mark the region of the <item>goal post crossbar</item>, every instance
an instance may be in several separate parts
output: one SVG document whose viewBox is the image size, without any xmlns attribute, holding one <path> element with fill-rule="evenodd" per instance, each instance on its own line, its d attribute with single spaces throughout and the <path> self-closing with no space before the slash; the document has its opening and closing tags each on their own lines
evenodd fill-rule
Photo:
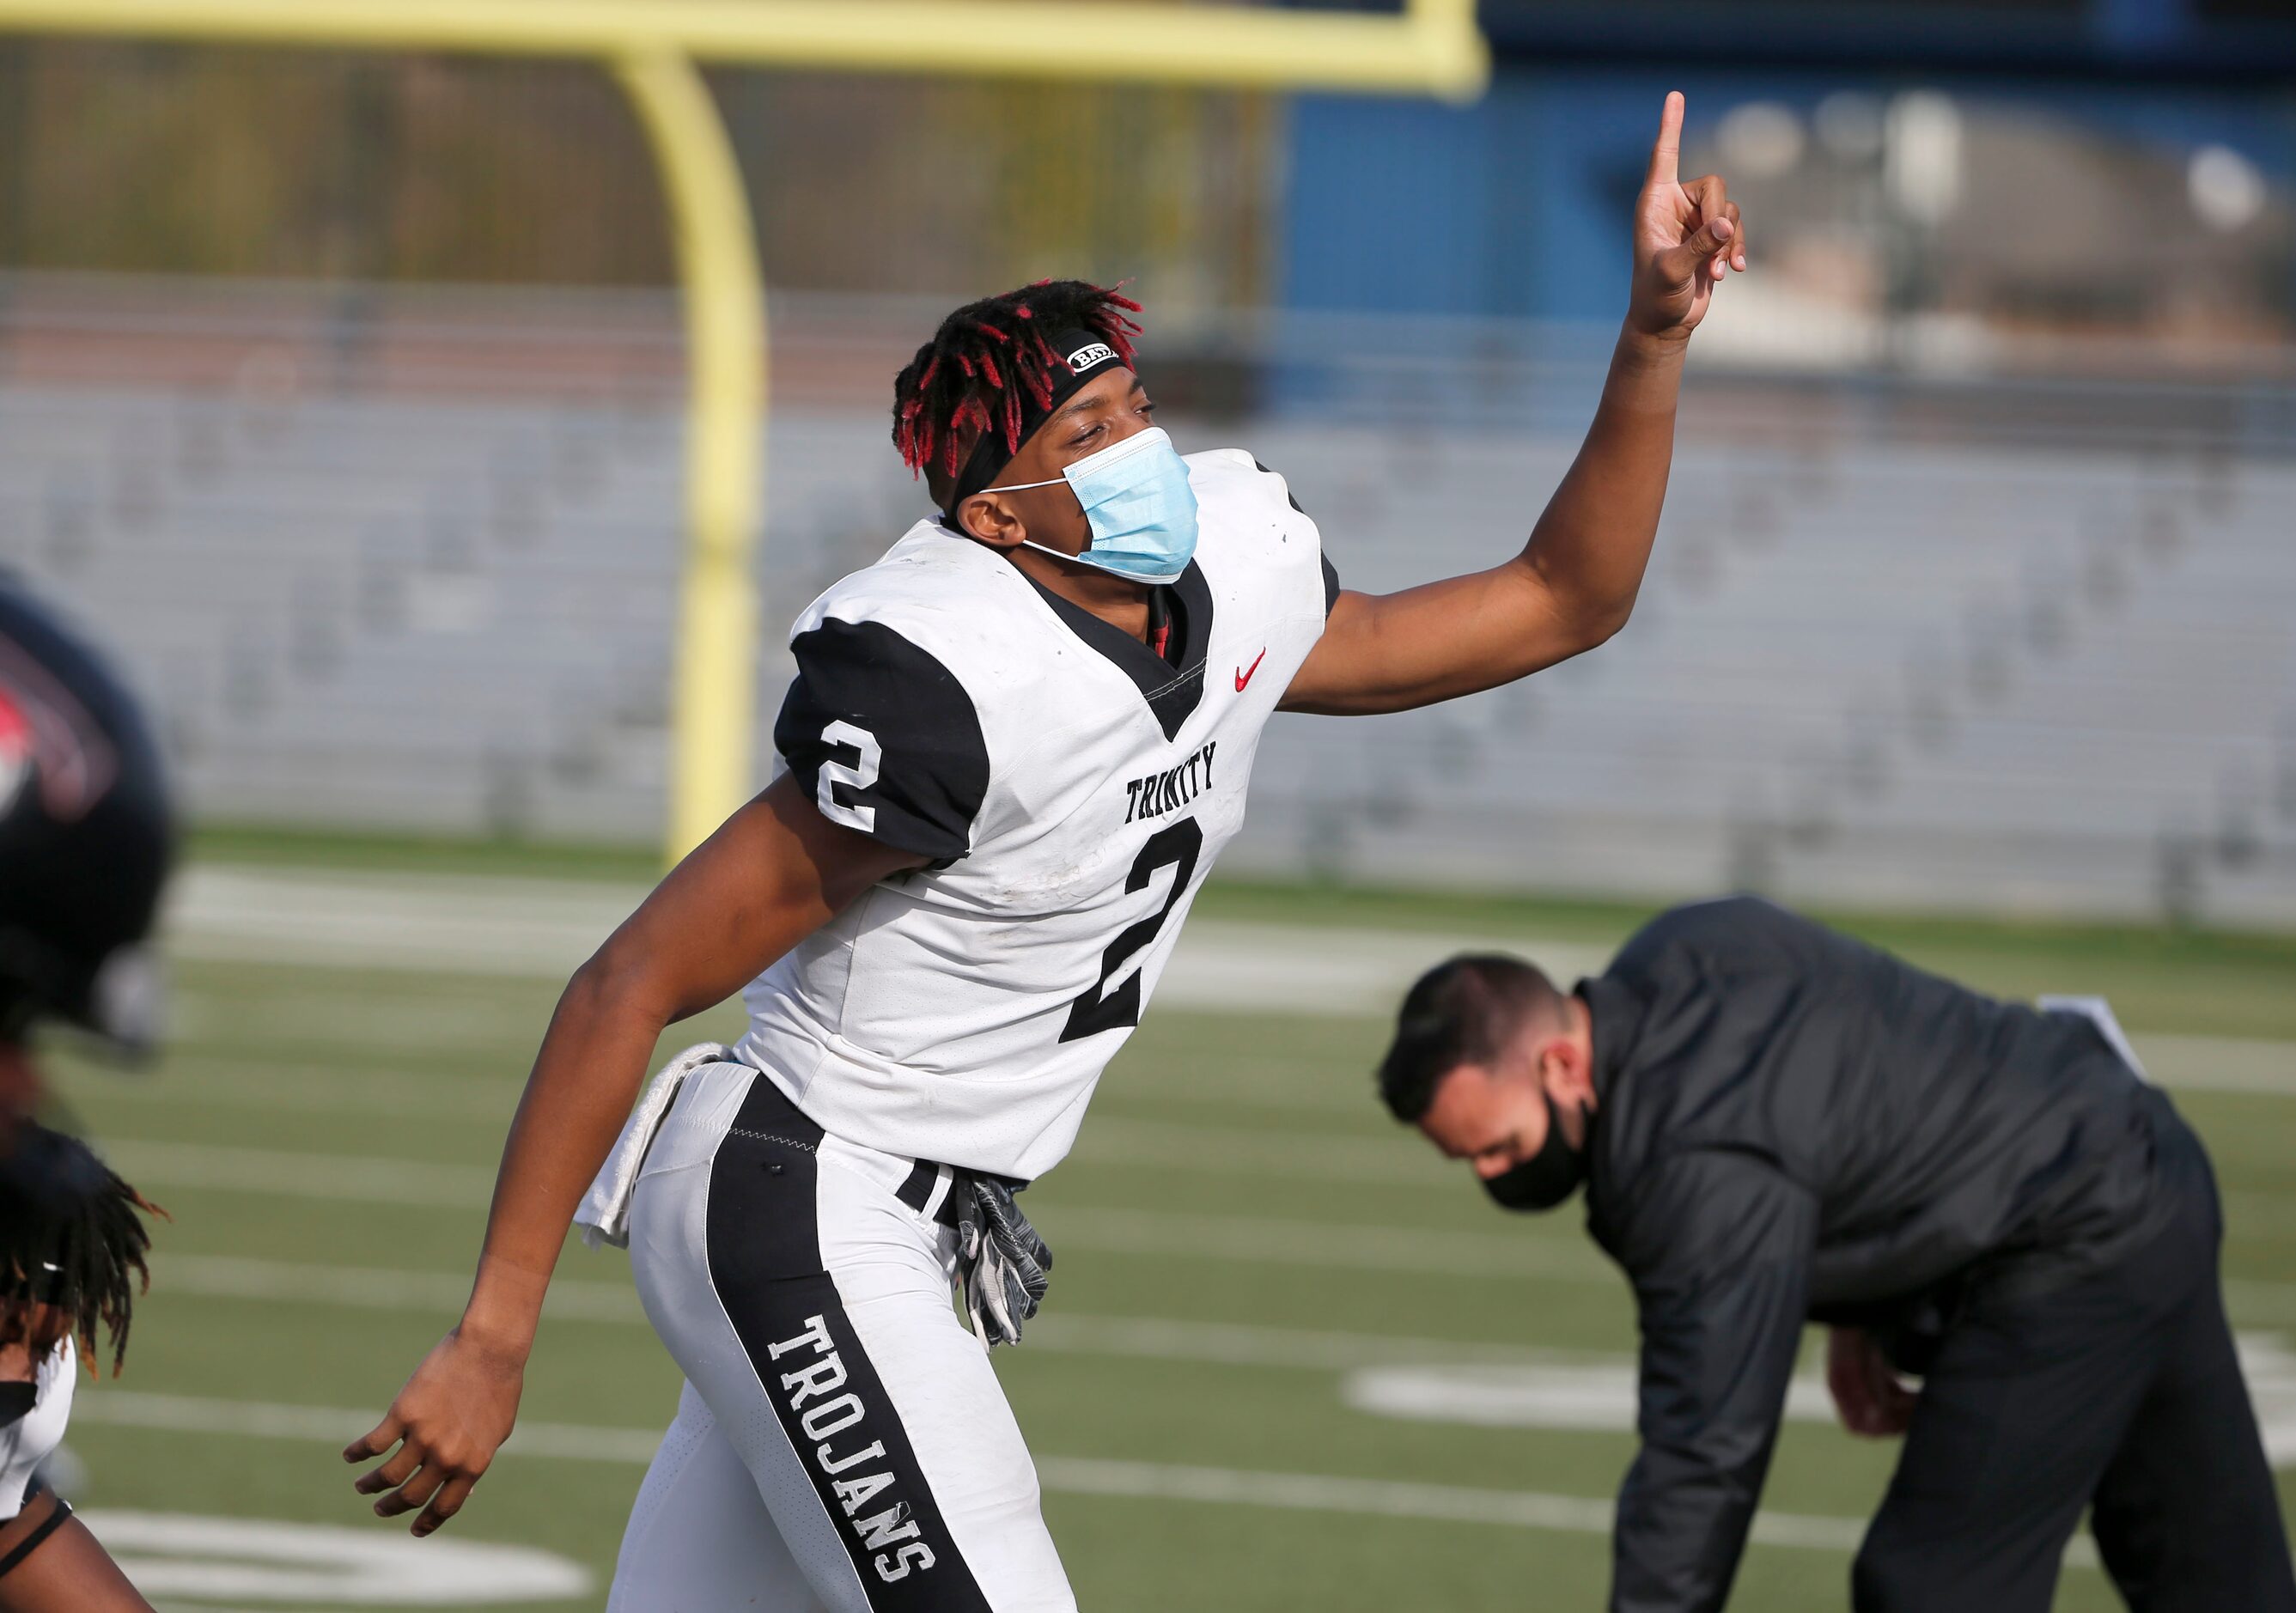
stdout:
<svg viewBox="0 0 2296 1613">
<path fill-rule="evenodd" d="M 1472 0 L 1406 0 L 1397 13 L 1145 4 L 1080 4 L 1072 0 L 4 0 L 0 30 L 256 44 L 602 59 L 669 53 L 711 63 L 868 72 L 1150 82 L 1249 89 L 1322 89 L 1472 98 L 1486 81 L 1488 57 L 1474 24 Z"/>
</svg>

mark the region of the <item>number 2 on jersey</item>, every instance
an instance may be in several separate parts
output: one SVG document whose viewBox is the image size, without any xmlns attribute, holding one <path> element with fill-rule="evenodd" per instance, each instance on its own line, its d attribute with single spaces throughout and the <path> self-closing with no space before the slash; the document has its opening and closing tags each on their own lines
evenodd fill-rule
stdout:
<svg viewBox="0 0 2296 1613">
<path fill-rule="evenodd" d="M 1101 977 L 1095 986 L 1072 1002 L 1067 1022 L 1059 1040 L 1063 1043 L 1137 1024 L 1141 1007 L 1141 974 L 1136 968 L 1111 989 L 1111 978 L 1153 942 L 1190 885 L 1203 844 L 1203 832 L 1194 818 L 1183 818 L 1164 827 L 1145 841 L 1126 880 L 1128 893 L 1145 889 L 1156 872 L 1168 865 L 1176 870 L 1163 905 L 1152 915 L 1125 928 L 1104 950 Z"/>
<path fill-rule="evenodd" d="M 882 749 L 870 732 L 841 719 L 829 723 L 822 732 L 824 745 L 853 747 L 857 753 L 857 765 L 849 765 L 832 757 L 822 760 L 817 770 L 816 797 L 819 809 L 827 819 L 867 832 L 873 832 L 875 806 L 857 802 L 850 806 L 836 799 L 834 786 L 842 785 L 856 795 L 874 784 L 879 775 Z"/>
</svg>

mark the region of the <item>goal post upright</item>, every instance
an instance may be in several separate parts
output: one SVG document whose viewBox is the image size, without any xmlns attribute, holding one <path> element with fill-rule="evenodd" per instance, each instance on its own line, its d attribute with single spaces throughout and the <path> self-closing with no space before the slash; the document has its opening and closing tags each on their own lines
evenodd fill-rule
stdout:
<svg viewBox="0 0 2296 1613">
<path fill-rule="evenodd" d="M 614 70 L 644 127 L 660 168 L 682 289 L 689 387 L 685 440 L 685 534 L 672 658 L 670 774 L 664 833 L 665 861 L 672 863 L 701 842 L 746 798 L 751 785 L 760 598 L 752 558 L 761 529 L 767 374 L 765 298 L 750 211 L 734 146 L 693 57 L 665 52 L 616 58 Z"/>
<path fill-rule="evenodd" d="M 1312 90 L 1473 99 L 1487 83 L 1489 59 L 1469 0 L 1404 0 L 1400 13 L 1021 0 L 0 0 L 0 33 L 589 60 L 609 70 L 630 102 L 660 170 L 679 272 L 688 362 L 685 532 L 673 678 L 666 853 L 672 861 L 701 841 L 750 790 L 759 600 L 752 559 L 760 526 L 766 420 L 765 308 L 753 226 L 734 151 L 697 63 L 915 75 L 1052 78 L 1263 91 Z"/>
</svg>

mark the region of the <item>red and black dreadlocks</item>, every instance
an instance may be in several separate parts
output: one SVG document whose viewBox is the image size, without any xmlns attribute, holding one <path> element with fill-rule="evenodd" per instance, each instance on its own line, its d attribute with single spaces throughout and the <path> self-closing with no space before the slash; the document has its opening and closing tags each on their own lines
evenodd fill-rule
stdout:
<svg viewBox="0 0 2296 1613">
<path fill-rule="evenodd" d="M 946 487 L 961 471 L 960 438 L 971 429 L 972 443 L 990 430 L 1002 431 L 1008 454 L 1019 452 L 1026 414 L 1048 405 L 1066 365 L 1046 339 L 1070 330 L 1087 332 L 1107 342 L 1128 367 L 1134 362 L 1131 339 L 1141 328 L 1128 315 L 1140 312 L 1140 305 L 1111 290 L 1078 280 L 1047 281 L 974 302 L 950 314 L 896 380 L 891 440 L 913 471 Z"/>
</svg>

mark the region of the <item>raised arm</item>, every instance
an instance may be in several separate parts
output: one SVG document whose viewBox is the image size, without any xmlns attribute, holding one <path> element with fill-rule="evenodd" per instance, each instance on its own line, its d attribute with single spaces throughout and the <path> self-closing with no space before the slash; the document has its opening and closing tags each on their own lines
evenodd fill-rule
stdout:
<svg viewBox="0 0 2296 1613">
<path fill-rule="evenodd" d="M 1627 621 L 1650 556 L 1669 471 L 1681 371 L 1688 341 L 1726 272 L 1745 269 L 1743 227 L 1718 176 L 1679 182 L 1677 166 L 1685 100 L 1669 94 L 1646 182 L 1636 204 L 1631 301 L 1595 415 L 1580 451 L 1517 556 L 1493 569 L 1379 597 L 1342 592 L 1319 643 L 1288 687 L 1283 708 L 1338 716 L 1404 710 L 1508 683 L 1602 643 Z"/>
<path fill-rule="evenodd" d="M 664 1027 L 718 1003 L 882 879 L 926 859 L 828 821 L 793 774 L 785 774 L 687 856 L 577 972 L 558 1003 L 515 1114 L 499 1171 L 474 1286 L 460 1323 L 424 1359 L 378 1426 L 343 1453 L 354 1463 L 400 1448 L 356 1485 L 383 1517 L 422 1509 L 412 1532 L 427 1535 L 457 1511 L 511 1430 L 545 1294 L 574 1209 L 619 1133 Z"/>
</svg>

